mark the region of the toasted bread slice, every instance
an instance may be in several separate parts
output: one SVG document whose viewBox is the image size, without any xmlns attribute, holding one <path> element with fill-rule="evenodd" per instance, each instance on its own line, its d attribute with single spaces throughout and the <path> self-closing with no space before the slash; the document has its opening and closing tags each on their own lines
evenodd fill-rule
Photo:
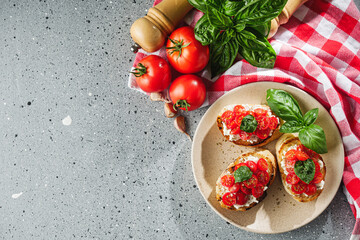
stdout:
<svg viewBox="0 0 360 240">
<path fill-rule="evenodd" d="M 218 128 L 224 137 L 229 141 L 235 144 L 245 146 L 260 147 L 265 145 L 274 140 L 278 139 L 282 134 L 279 130 L 282 123 L 282 120 L 275 115 L 271 110 L 269 106 L 265 105 L 245 104 L 240 105 L 244 106 L 248 109 L 252 109 L 261 108 L 267 110 L 269 114 L 269 116 L 274 116 L 277 118 L 278 122 L 276 129 L 272 130 L 271 131 L 268 137 L 264 139 L 261 139 L 254 134 L 249 140 L 243 140 L 238 136 L 240 135 L 234 136 L 230 135 L 232 134 L 227 133 L 226 124 L 224 124 L 221 118 L 222 113 L 223 113 L 228 110 L 232 110 L 233 109 L 235 105 L 230 105 L 225 107 L 222 111 L 217 118 L 217 124 Z"/>
<path fill-rule="evenodd" d="M 304 193 L 300 194 L 294 193 L 291 189 L 291 185 L 286 182 L 286 177 L 288 173 L 285 168 L 285 154 L 291 149 L 296 149 L 301 143 L 297 135 L 298 134 L 294 134 L 289 133 L 282 135 L 279 139 L 276 144 L 276 155 L 282 182 L 285 189 L 294 199 L 300 202 L 306 202 L 314 200 L 320 195 L 323 190 L 326 172 L 326 168 L 325 163 L 323 159 L 320 155 L 317 155 L 317 160 L 321 167 L 320 171 L 324 178 L 322 182 L 318 184 L 316 184 L 317 188 L 316 192 L 312 195 L 308 195 Z"/>
<path fill-rule="evenodd" d="M 275 157 L 271 153 L 271 152 L 267 150 L 263 150 L 259 149 L 260 150 L 245 153 L 240 156 L 233 162 L 223 172 L 218 179 L 216 183 L 216 197 L 222 207 L 230 210 L 239 211 L 245 211 L 253 207 L 264 199 L 267 195 L 266 190 L 273 182 L 276 176 L 277 168 Z M 249 201 L 243 205 L 238 205 L 228 206 L 224 204 L 222 200 L 222 196 L 230 190 L 226 187 L 221 184 L 221 178 L 225 175 L 233 175 L 235 171 L 235 166 L 240 163 L 244 163 L 250 160 L 256 162 L 261 158 L 265 159 L 268 164 L 268 169 L 266 170 L 269 175 L 269 181 L 266 185 L 263 193 L 260 197 L 256 198 L 251 194 L 247 196 Z"/>
</svg>

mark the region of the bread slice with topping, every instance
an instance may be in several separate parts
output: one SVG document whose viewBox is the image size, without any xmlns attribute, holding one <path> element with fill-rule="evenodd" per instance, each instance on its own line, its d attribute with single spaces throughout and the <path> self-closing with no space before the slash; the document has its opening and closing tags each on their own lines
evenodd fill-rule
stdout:
<svg viewBox="0 0 360 240">
<path fill-rule="evenodd" d="M 275 115 L 271 110 L 269 106 L 265 105 L 253 104 L 243 104 L 239 105 L 231 105 L 224 107 L 217 118 L 217 125 L 220 131 L 225 138 L 229 141 L 235 144 L 244 146 L 248 146 L 261 147 L 278 138 L 283 134 L 279 131 L 282 121 L 282 120 Z M 243 124 L 244 118 L 250 114 L 257 123 L 256 128 L 257 129 L 253 128 L 254 132 L 247 132 L 250 130 L 245 131 L 240 129 L 240 126 Z"/>
<path fill-rule="evenodd" d="M 287 133 L 280 137 L 276 144 L 276 155 L 282 182 L 285 189 L 294 199 L 300 202 L 308 202 L 317 199 L 323 190 L 325 182 L 326 168 L 324 160 L 320 155 L 301 144 L 297 134 Z M 314 168 L 316 169 L 313 171 L 308 169 Z M 294 171 L 296 167 L 298 170 Z"/>
<path fill-rule="evenodd" d="M 222 207 L 230 210 L 239 211 L 245 211 L 253 207 L 263 200 L 267 195 L 266 191 L 273 182 L 276 176 L 277 168 L 275 157 L 267 150 L 259 150 L 245 153 L 240 156 L 226 168 L 219 177 L 216 183 L 216 197 Z"/>
</svg>

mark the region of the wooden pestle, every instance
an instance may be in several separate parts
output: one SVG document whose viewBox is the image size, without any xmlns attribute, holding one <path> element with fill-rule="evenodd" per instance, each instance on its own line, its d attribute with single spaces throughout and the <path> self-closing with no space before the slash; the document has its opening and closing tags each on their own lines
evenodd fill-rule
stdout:
<svg viewBox="0 0 360 240">
<path fill-rule="evenodd" d="M 132 39 L 134 40 L 136 44 L 133 50 L 135 53 L 140 46 L 143 49 L 147 52 L 154 52 L 160 49 L 164 44 L 167 37 L 175 28 L 180 21 L 192 8 L 192 7 L 187 0 L 164 0 L 148 10 L 148 12 L 146 16 L 135 21 L 131 27 L 130 31 Z M 271 21 L 271 29 L 268 38 L 271 38 L 276 32 L 279 26 L 287 22 L 292 15 L 306 0 L 288 0 L 288 1 L 280 15 Z"/>
</svg>

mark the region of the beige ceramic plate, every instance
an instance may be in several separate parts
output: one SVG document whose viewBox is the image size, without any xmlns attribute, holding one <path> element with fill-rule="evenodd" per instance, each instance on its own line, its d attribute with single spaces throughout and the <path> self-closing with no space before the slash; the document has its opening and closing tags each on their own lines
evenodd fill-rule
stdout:
<svg viewBox="0 0 360 240">
<path fill-rule="evenodd" d="M 238 227 L 248 231 L 260 233 L 279 233 L 289 231 L 305 225 L 322 213 L 330 203 L 334 197 L 339 187 L 342 177 L 344 162 L 344 154 L 343 147 L 340 135 L 336 125 L 330 115 L 318 101 L 300 89 L 284 84 L 268 82 L 259 82 L 241 86 L 229 92 L 216 101 L 207 111 L 200 122 L 195 134 L 192 149 L 192 164 L 194 176 L 198 186 L 204 198 L 214 211 L 227 221 Z M 273 184 L 268 190 L 268 195 L 263 201 L 251 209 L 245 212 L 237 212 L 221 208 L 216 199 L 215 188 L 216 181 L 222 172 L 233 161 L 243 152 L 254 149 L 253 148 L 238 146 L 225 140 L 216 125 L 216 117 L 225 105 L 238 104 L 266 104 L 266 90 L 270 88 L 282 89 L 292 94 L 299 104 L 303 112 L 307 111 L 313 108 L 319 108 L 319 116 L 316 123 L 324 129 L 327 139 L 327 145 L 329 152 L 322 155 L 326 165 L 327 170 L 324 189 L 319 198 L 311 202 L 304 203 L 300 203 L 292 199 L 283 188 L 279 175 L 276 178 Z M 276 156 L 275 151 L 275 141 L 263 147 L 269 150 Z"/>
</svg>

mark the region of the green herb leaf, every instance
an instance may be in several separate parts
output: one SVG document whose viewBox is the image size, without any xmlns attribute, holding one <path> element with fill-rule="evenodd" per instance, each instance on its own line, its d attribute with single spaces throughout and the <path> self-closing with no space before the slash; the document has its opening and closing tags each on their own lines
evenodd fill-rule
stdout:
<svg viewBox="0 0 360 240">
<path fill-rule="evenodd" d="M 315 175 L 315 165 L 312 159 L 308 159 L 304 161 L 298 161 L 295 163 L 294 170 L 296 175 L 304 182 L 308 184 L 312 181 Z"/>
<path fill-rule="evenodd" d="M 252 174 L 253 174 L 249 167 L 245 166 L 242 166 L 240 167 L 234 172 L 235 182 L 242 182 L 247 180 L 251 178 Z"/>
<path fill-rule="evenodd" d="M 296 121 L 302 123 L 303 123 L 303 118 L 301 110 L 296 100 L 290 94 L 285 91 L 276 89 L 268 89 L 267 91 L 267 95 L 266 99 L 269 106 L 274 113 L 279 117 L 286 121 Z"/>
<path fill-rule="evenodd" d="M 271 21 L 269 21 L 264 23 L 263 23 L 259 25 L 253 25 L 247 24 L 247 27 L 253 29 L 258 32 L 262 35 L 266 37 L 266 39 L 268 35 L 269 35 L 271 27 Z"/>
<path fill-rule="evenodd" d="M 227 70 L 233 63 L 237 54 L 238 50 L 238 46 L 236 41 L 233 37 L 229 39 L 229 34 L 227 34 L 223 32 L 217 39 L 217 40 L 210 45 L 210 60 L 212 77 L 216 76 L 221 73 Z"/>
<path fill-rule="evenodd" d="M 304 121 L 306 126 L 309 126 L 315 122 L 318 116 L 318 111 L 320 110 L 317 108 L 316 108 L 309 110 L 304 116 Z"/>
<path fill-rule="evenodd" d="M 299 131 L 299 139 L 304 146 L 320 154 L 326 153 L 328 152 L 327 147 L 325 134 L 323 130 L 320 126 L 313 124 L 304 128 Z"/>
<path fill-rule="evenodd" d="M 281 124 L 280 131 L 282 133 L 292 133 L 299 132 L 304 126 L 301 122 L 295 121 L 291 120 L 293 121 L 286 121 L 282 126 Z"/>
<path fill-rule="evenodd" d="M 238 12 L 244 5 L 244 1 L 236 1 L 227 0 L 224 4 L 224 13 L 229 16 L 235 16 Z"/>
<path fill-rule="evenodd" d="M 197 40 L 203 45 L 208 45 L 212 43 L 216 38 L 216 36 L 221 32 L 210 24 L 207 14 L 204 14 L 198 21 L 195 26 L 194 31 L 196 40 Z"/>
<path fill-rule="evenodd" d="M 240 32 L 244 30 L 246 25 L 242 23 L 235 25 L 234 28 L 236 32 Z"/>
<path fill-rule="evenodd" d="M 257 127 L 258 123 L 254 116 L 250 115 L 247 115 L 242 119 L 240 127 L 240 130 L 251 133 L 255 131 Z"/>
<path fill-rule="evenodd" d="M 194 7 L 200 11 L 206 13 L 207 9 L 207 1 L 205 0 L 188 0 L 189 3 Z"/>
<path fill-rule="evenodd" d="M 222 13 L 215 8 L 211 7 L 208 4 L 207 9 L 207 16 L 210 23 L 213 27 L 223 30 L 230 28 L 233 24 L 233 23 L 230 17 Z"/>
</svg>

